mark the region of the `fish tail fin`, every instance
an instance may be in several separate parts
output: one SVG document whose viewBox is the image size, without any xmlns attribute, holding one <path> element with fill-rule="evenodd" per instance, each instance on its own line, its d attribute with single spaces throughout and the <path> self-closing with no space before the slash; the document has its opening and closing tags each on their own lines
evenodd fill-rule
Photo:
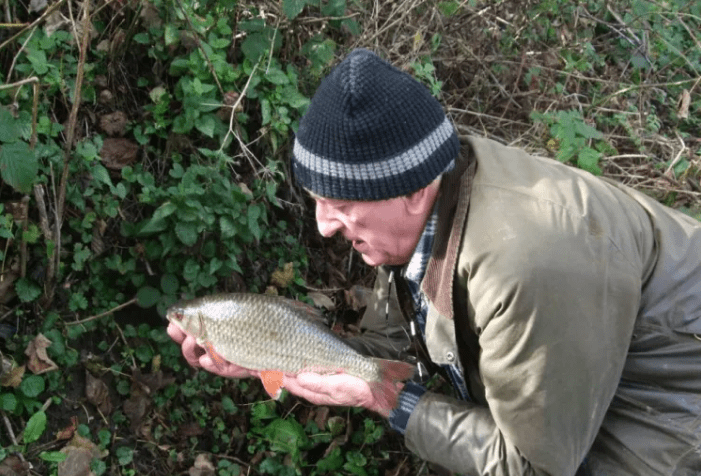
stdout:
<svg viewBox="0 0 701 476">
<path fill-rule="evenodd" d="M 379 381 L 368 382 L 376 401 L 384 408 L 392 409 L 396 407 L 398 394 L 397 389 L 397 383 L 412 377 L 415 371 L 415 366 L 406 362 L 378 359 L 373 359 L 378 364 L 380 377 Z"/>
</svg>

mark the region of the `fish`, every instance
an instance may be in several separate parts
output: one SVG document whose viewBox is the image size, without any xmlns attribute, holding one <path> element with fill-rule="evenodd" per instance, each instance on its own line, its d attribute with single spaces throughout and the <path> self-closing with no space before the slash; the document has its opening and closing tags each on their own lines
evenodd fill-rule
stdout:
<svg viewBox="0 0 701 476">
<path fill-rule="evenodd" d="M 295 375 L 304 372 L 313 372 L 323 374 L 344 373 L 366 380 L 377 401 L 393 407 L 395 402 L 390 401 L 391 389 L 396 383 L 412 377 L 415 371 L 415 365 L 406 362 L 382 359 L 362 355 L 330 330 L 324 323 L 324 318 L 320 311 L 306 303 L 278 296 L 249 293 L 227 293 L 210 295 L 179 302 L 168 308 L 166 315 L 167 319 L 187 334 L 195 337 L 197 342 L 207 353 L 219 369 L 228 361 L 246 369 L 259 370 L 265 391 L 275 399 L 280 395 L 284 374 Z"/>
</svg>

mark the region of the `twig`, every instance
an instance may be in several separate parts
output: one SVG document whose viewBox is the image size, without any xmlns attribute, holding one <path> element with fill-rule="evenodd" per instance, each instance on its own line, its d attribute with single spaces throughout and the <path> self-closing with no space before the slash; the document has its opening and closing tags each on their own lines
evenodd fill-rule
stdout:
<svg viewBox="0 0 701 476">
<path fill-rule="evenodd" d="M 118 311 L 133 304 L 137 303 L 137 299 L 136 297 L 128 301 L 100 314 L 94 315 L 84 319 L 67 323 L 64 325 L 69 326 L 83 324 L 100 318 Z"/>
<path fill-rule="evenodd" d="M 673 176 L 672 171 L 674 167 L 679 161 L 681 159 L 682 155 L 687 149 L 683 139 L 682 139 L 679 134 L 675 129 L 675 133 L 677 138 L 680 142 L 682 147 L 670 164 L 664 173 L 665 176 L 671 177 Z"/>
<path fill-rule="evenodd" d="M 33 88 L 33 94 L 32 117 L 32 131 L 29 144 L 30 149 L 34 150 L 37 142 L 38 136 L 37 126 L 38 120 L 39 93 L 39 83 L 34 81 Z"/>
<path fill-rule="evenodd" d="M 17 60 L 21 53 L 24 49 L 36 31 L 36 27 L 34 27 L 15 55 L 14 56 L 11 64 L 6 75 L 5 80 L 9 82 L 11 78 L 13 70 L 15 66 Z"/>
<path fill-rule="evenodd" d="M 21 202 L 21 210 L 23 219 L 20 246 L 20 277 L 24 278 L 26 276 L 27 256 L 27 245 L 26 236 L 28 229 L 29 219 L 28 214 L 28 210 L 30 198 L 28 195 L 23 195 Z"/>
<path fill-rule="evenodd" d="M 55 246 L 49 259 L 56 260 L 56 269 L 59 269 L 61 241 L 61 229 L 63 221 L 63 217 L 65 201 L 66 189 L 68 179 L 70 158 L 74 140 L 78 112 L 81 101 L 82 85 L 83 81 L 86 56 L 90 34 L 90 0 L 84 0 L 83 5 L 83 27 L 79 58 L 75 82 L 75 87 L 73 105 L 69 116 L 68 127 L 64 152 L 63 169 L 59 186 L 59 192 L 58 199 L 56 203 L 56 222 L 55 226 L 56 240 Z M 47 300 L 46 305 L 50 305 L 53 297 L 54 287 L 54 283 L 47 279 L 46 296 Z"/>
<path fill-rule="evenodd" d="M 24 28 L 19 31 L 14 35 L 0 45 L 0 51 L 6 46 L 24 33 L 27 29 L 32 28 L 37 25 L 41 23 L 47 17 L 60 7 L 67 0 L 59 0 L 59 1 L 47 9 L 40 17 L 30 24 L 29 24 Z"/>
<path fill-rule="evenodd" d="M 0 410 L 0 414 L 1 414 L 8 434 L 10 439 L 14 446 L 18 446 L 18 442 L 13 430 L 10 422 L 6 414 L 3 410 Z M 26 461 L 22 453 L 17 451 L 17 455 L 22 462 Z"/>
<path fill-rule="evenodd" d="M 31 77 L 14 83 L 8 84 L 0 85 L 0 90 L 10 89 L 16 87 L 20 87 L 26 84 L 38 82 L 40 78 L 36 77 Z"/>
</svg>

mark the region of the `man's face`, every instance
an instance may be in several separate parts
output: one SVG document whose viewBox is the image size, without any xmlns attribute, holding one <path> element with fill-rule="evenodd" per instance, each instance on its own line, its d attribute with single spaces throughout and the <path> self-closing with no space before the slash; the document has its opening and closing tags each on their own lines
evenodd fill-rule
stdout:
<svg viewBox="0 0 701 476">
<path fill-rule="evenodd" d="M 401 265 L 408 262 L 420 237 L 428 215 L 422 206 L 418 212 L 414 197 L 399 197 L 387 200 L 368 202 L 341 200 L 313 196 L 316 202 L 316 219 L 320 233 L 327 238 L 339 232 L 345 237 L 362 256 L 365 262 L 371 266 L 388 265 Z"/>
</svg>

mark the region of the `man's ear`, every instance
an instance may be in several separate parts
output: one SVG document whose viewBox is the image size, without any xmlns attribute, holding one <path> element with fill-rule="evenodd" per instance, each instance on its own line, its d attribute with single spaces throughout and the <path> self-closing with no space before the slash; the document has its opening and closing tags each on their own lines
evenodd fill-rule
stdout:
<svg viewBox="0 0 701 476">
<path fill-rule="evenodd" d="M 437 182 L 433 182 L 425 187 L 420 189 L 409 195 L 404 197 L 405 201 L 405 206 L 408 213 L 412 215 L 420 215 L 430 213 L 437 197 L 439 187 Z"/>
</svg>

